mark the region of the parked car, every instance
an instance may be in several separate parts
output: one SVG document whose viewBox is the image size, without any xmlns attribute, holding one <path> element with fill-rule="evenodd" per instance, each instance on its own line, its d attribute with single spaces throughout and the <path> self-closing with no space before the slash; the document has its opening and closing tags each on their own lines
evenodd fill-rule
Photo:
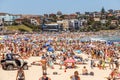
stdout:
<svg viewBox="0 0 120 80">
<path fill-rule="evenodd" d="M 17 69 L 21 67 L 25 70 L 28 70 L 28 63 L 27 62 L 23 60 L 21 56 L 17 54 L 15 54 L 9 53 L 11 54 L 6 54 L 5 57 L 6 58 L 0 61 L 2 66 L 2 69 L 7 70 L 12 70 L 16 68 Z"/>
</svg>

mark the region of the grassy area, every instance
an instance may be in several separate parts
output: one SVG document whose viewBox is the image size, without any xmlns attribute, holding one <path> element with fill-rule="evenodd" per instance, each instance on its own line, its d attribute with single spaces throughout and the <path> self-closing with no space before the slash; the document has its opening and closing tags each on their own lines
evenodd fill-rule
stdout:
<svg viewBox="0 0 120 80">
<path fill-rule="evenodd" d="M 17 25 L 15 26 L 6 26 L 7 30 L 13 31 L 17 31 L 15 30 L 19 31 L 23 31 L 32 32 L 32 29 L 24 25 Z"/>
</svg>

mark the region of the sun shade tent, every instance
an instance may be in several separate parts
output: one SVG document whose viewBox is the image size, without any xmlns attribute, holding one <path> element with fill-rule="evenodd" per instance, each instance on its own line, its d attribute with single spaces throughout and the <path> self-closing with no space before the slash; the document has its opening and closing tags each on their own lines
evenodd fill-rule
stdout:
<svg viewBox="0 0 120 80">
<path fill-rule="evenodd" d="M 65 63 L 74 63 L 77 62 L 73 59 L 67 59 L 66 58 Z"/>
<path fill-rule="evenodd" d="M 67 59 L 64 61 L 66 68 L 74 68 L 75 66 L 75 62 L 77 62 L 73 59 Z"/>
</svg>

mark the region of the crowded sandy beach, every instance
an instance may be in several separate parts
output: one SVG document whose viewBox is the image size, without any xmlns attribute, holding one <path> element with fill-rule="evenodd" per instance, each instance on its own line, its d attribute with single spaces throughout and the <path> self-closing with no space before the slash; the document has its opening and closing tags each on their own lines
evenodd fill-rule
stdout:
<svg viewBox="0 0 120 80">
<path fill-rule="evenodd" d="M 74 33 L 68 32 L 63 32 L 59 33 L 53 32 L 44 32 L 42 33 L 18 33 L 6 35 L 1 35 L 0 40 L 0 60 L 18 60 L 14 62 L 18 65 L 15 69 L 12 67 L 7 65 L 5 66 L 6 63 L 1 62 L 0 69 L 0 80 L 120 80 L 119 64 L 120 52 L 120 41 L 111 40 L 109 41 L 99 38 L 96 37 L 106 35 L 109 37 L 114 36 L 118 36 L 119 39 L 119 31 L 116 35 L 116 32 L 92 32 L 84 33 L 86 32 L 81 33 L 73 32 Z M 15 57 L 12 58 L 5 55 L 9 55 L 9 54 L 13 56 L 13 54 L 16 54 L 20 56 L 22 60 L 27 61 L 27 70 L 24 70 L 24 66 L 19 60 L 19 58 L 15 58 Z M 17 79 L 19 75 L 19 72 L 23 72 L 23 77 L 26 79 Z"/>
</svg>

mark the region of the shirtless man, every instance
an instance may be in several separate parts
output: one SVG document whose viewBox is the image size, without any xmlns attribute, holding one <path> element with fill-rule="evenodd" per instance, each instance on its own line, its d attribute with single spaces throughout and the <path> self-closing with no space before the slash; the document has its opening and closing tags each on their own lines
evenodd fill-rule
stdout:
<svg viewBox="0 0 120 80">
<path fill-rule="evenodd" d="M 47 61 L 44 56 L 40 62 L 42 63 L 42 71 L 43 73 L 47 73 Z"/>
</svg>

